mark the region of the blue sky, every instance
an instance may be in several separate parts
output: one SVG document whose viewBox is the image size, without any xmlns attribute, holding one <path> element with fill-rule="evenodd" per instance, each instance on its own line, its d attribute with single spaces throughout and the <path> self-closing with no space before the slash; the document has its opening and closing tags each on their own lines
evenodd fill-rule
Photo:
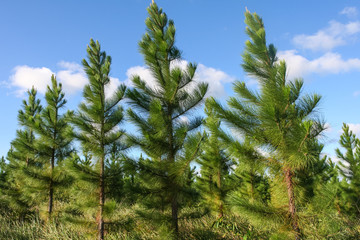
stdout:
<svg viewBox="0 0 360 240">
<path fill-rule="evenodd" d="M 323 140 L 327 146 L 324 152 L 333 157 L 341 131 L 342 122 L 348 123 L 353 131 L 360 134 L 360 39 L 360 2 L 354 1 L 286 1 L 282 0 L 270 1 L 253 0 L 243 1 L 188 0 L 176 1 L 157 0 L 157 3 L 175 23 L 177 31 L 177 45 L 183 52 L 184 60 L 199 63 L 198 78 L 210 83 L 211 95 L 224 100 L 233 94 L 231 88 L 234 79 L 244 81 L 256 88 L 256 82 L 245 76 L 240 66 L 244 43 L 248 39 L 245 34 L 244 13 L 246 7 L 252 12 L 256 12 L 263 18 L 266 28 L 268 43 L 274 43 L 278 50 L 279 56 L 287 61 L 289 68 L 289 79 L 296 77 L 303 77 L 305 81 L 305 92 L 317 93 L 323 96 L 320 112 L 328 124 L 329 128 Z M 5 0 L 0 3 L 0 53 L 0 108 L 2 112 L 0 116 L 0 155 L 6 155 L 17 128 L 17 111 L 20 109 L 25 90 L 33 85 L 37 87 L 41 98 L 53 72 L 63 84 L 68 101 L 67 109 L 75 109 L 81 99 L 81 90 L 86 81 L 80 62 L 86 55 L 86 46 L 91 38 L 99 40 L 103 48 L 113 59 L 111 75 L 113 87 L 122 82 L 128 83 L 131 74 L 139 74 L 145 78 L 149 77 L 141 56 L 138 52 L 137 44 L 145 30 L 146 8 L 151 0 L 94 1 L 88 0 L 72 1 L 68 0 L 56 1 L 29 1 Z"/>
</svg>

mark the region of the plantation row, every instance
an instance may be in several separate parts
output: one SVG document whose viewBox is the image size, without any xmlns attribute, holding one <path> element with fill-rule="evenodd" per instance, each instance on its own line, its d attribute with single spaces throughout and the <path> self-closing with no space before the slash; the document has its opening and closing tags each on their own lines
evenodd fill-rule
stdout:
<svg viewBox="0 0 360 240">
<path fill-rule="evenodd" d="M 83 91 L 83 100 L 75 111 L 63 111 L 66 101 L 62 86 L 53 75 L 43 103 L 38 99 L 36 89 L 31 88 L 18 115 L 19 129 L 7 155 L 0 163 L 0 239 L 95 239 L 161 239 L 360 239 L 359 217 L 360 213 L 360 140 L 344 125 L 340 143 L 344 150 L 337 149 L 337 157 L 344 161 L 337 164 L 321 154 L 323 146 L 320 139 L 326 126 L 316 111 L 321 98 L 318 94 L 302 95 L 303 80 L 299 79 L 286 79 L 286 63 L 277 59 L 275 46 L 267 44 L 262 19 L 255 13 L 245 12 L 246 33 L 249 37 L 242 58 L 242 68 L 250 76 L 258 81 L 259 91 L 253 91 L 242 82 L 234 82 L 235 96 L 228 99 L 225 107 L 212 97 L 205 99 L 208 87 L 207 83 L 195 82 L 196 64 L 190 63 L 184 68 L 176 67 L 175 63 L 181 59 L 181 52 L 175 45 L 175 23 L 153 2 L 148 9 L 149 15 L 145 22 L 147 30 L 139 43 L 140 52 L 157 85 L 151 86 L 137 75 L 132 78 L 132 89 L 121 84 L 112 96 L 107 96 L 105 89 L 110 80 L 111 57 L 101 50 L 99 42 L 91 40 L 87 50 L 87 58 L 82 62 L 89 81 Z M 121 130 L 128 120 L 138 131 L 134 134 Z M 133 149 L 141 150 L 141 157 L 133 159 L 126 154 Z M 206 117 L 202 118 L 199 109 L 205 106 Z"/>
</svg>

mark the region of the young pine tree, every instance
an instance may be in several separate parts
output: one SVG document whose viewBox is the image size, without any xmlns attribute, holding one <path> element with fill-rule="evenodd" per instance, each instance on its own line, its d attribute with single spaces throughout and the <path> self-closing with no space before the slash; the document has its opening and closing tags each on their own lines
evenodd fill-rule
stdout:
<svg viewBox="0 0 360 240">
<path fill-rule="evenodd" d="M 265 172 L 267 169 L 264 161 L 265 157 L 256 149 L 256 145 L 249 140 L 249 138 L 245 138 L 241 143 L 239 140 L 235 139 L 228 138 L 229 150 L 231 153 L 233 158 L 236 159 L 236 163 L 235 173 L 241 180 L 241 185 L 236 192 L 238 194 L 242 196 L 243 200 L 252 203 L 259 202 L 265 205 L 270 201 L 269 185 L 268 178 L 265 174 Z"/>
<path fill-rule="evenodd" d="M 104 239 L 104 207 L 106 198 L 105 193 L 105 187 L 107 179 L 105 168 L 106 158 L 116 144 L 121 152 L 126 147 L 123 145 L 122 138 L 125 132 L 117 127 L 123 122 L 123 109 L 119 104 L 125 93 L 126 87 L 121 84 L 112 96 L 107 96 L 105 89 L 110 82 L 109 72 L 110 74 L 111 57 L 101 50 L 100 43 L 91 39 L 90 44 L 87 49 L 88 60 L 83 59 L 83 65 L 86 73 L 89 80 L 89 84 L 85 86 L 83 91 L 84 101 L 79 106 L 78 113 L 74 115 L 73 123 L 79 129 L 75 136 L 81 142 L 82 148 L 91 154 L 95 163 L 94 167 L 83 168 L 84 172 L 84 177 L 92 181 L 97 181 L 98 190 L 97 191 L 97 197 L 99 201 L 97 215 L 98 235 L 98 239 Z M 81 169 L 81 165 L 76 166 Z"/>
<path fill-rule="evenodd" d="M 34 150 L 37 156 L 36 165 L 24 168 L 27 178 L 29 191 L 40 199 L 44 196 L 47 196 L 47 209 L 48 219 L 50 219 L 53 212 L 55 197 L 55 193 L 64 187 L 68 186 L 70 178 L 66 173 L 62 163 L 69 156 L 72 151 L 71 144 L 72 140 L 72 127 L 68 124 L 69 118 L 69 112 L 62 114 L 61 111 L 64 107 L 66 103 L 65 95 L 62 89 L 62 84 L 58 83 L 54 75 L 51 78 L 51 86 L 48 86 L 45 94 L 46 106 L 37 117 L 32 120 L 29 124 L 38 137 L 34 145 Z"/>
<path fill-rule="evenodd" d="M 230 176 L 231 167 L 234 163 L 230 157 L 226 152 L 226 148 L 224 143 L 219 137 L 224 133 L 220 127 L 221 122 L 209 106 L 205 110 L 207 117 L 205 120 L 205 125 L 208 131 L 208 136 L 202 145 L 202 153 L 198 160 L 200 167 L 200 176 L 197 177 L 196 183 L 200 190 L 200 193 L 207 207 L 211 209 L 213 213 L 217 214 L 219 218 L 223 217 L 226 210 L 225 204 L 225 200 L 229 191 L 235 188 L 237 184 Z"/>
<path fill-rule="evenodd" d="M 132 106 L 138 111 L 128 110 L 129 119 L 141 130 L 141 137 L 132 137 L 132 142 L 138 145 L 149 158 L 150 162 L 146 167 L 154 169 L 148 172 L 153 174 L 153 182 L 158 183 L 147 187 L 148 196 L 161 196 L 165 209 L 170 205 L 172 229 L 174 233 L 178 234 L 178 222 L 182 196 L 187 185 L 184 179 L 189 170 L 189 164 L 197 155 L 202 138 L 199 134 L 191 134 L 193 130 L 201 125 L 202 119 L 198 117 L 189 119 L 184 117 L 200 104 L 206 94 L 208 86 L 204 83 L 194 83 L 196 64 L 188 63 L 184 70 L 175 65 L 181 58 L 181 54 L 175 45 L 175 27 L 173 21 L 168 19 L 166 14 L 153 2 L 148 9 L 149 17 L 145 20 L 147 31 L 139 43 L 140 51 L 144 57 L 145 62 L 155 80 L 154 87 L 138 76 L 131 78 L 135 88 L 128 91 L 127 95 Z"/>
<path fill-rule="evenodd" d="M 28 167 L 29 165 L 33 165 L 35 157 L 34 146 L 35 138 L 34 127 L 32 123 L 36 117 L 36 116 L 40 114 L 42 107 L 40 104 L 40 99 L 36 99 L 37 91 L 33 86 L 30 90 L 27 91 L 28 95 L 28 101 L 23 100 L 23 109 L 19 110 L 18 115 L 18 120 L 19 124 L 23 129 L 18 130 L 16 134 L 17 137 L 12 141 L 11 145 L 13 149 L 10 151 L 9 160 L 11 162 L 11 166 L 17 168 L 24 166 Z"/>
<path fill-rule="evenodd" d="M 246 43 L 242 66 L 245 72 L 250 76 L 257 79 L 260 87 L 260 92 L 251 91 L 243 82 L 236 82 L 233 88 L 238 97 L 231 98 L 228 102 L 230 109 L 225 109 L 217 102 L 213 100 L 213 106 L 223 120 L 253 142 L 258 148 L 266 148 L 270 154 L 268 165 L 281 170 L 276 173 L 281 177 L 286 184 L 286 189 L 288 201 L 288 213 L 295 240 L 301 238 L 301 232 L 298 220 L 293 179 L 296 170 L 304 168 L 311 163 L 318 153 L 314 148 L 314 140 L 320 135 L 324 128 L 323 123 L 319 122 L 314 114 L 321 98 L 317 94 L 300 97 L 303 84 L 303 80 L 299 79 L 288 81 L 286 63 L 277 59 L 275 46 L 266 44 L 264 24 L 261 18 L 255 13 L 245 12 L 246 32 L 250 38 Z"/>
<path fill-rule="evenodd" d="M 26 194 L 24 186 L 27 182 L 23 173 L 23 169 L 36 165 L 36 152 L 34 151 L 35 135 L 33 127 L 31 123 L 40 114 L 42 107 L 39 99 L 36 98 L 37 92 L 33 86 L 31 89 L 27 91 L 28 96 L 28 100 L 23 100 L 22 109 L 18 113 L 18 121 L 21 129 L 17 130 L 15 139 L 11 143 L 11 148 L 8 153 L 7 156 L 8 163 L 5 182 L 1 187 L 3 190 L 3 195 L 8 204 L 14 211 L 19 213 L 21 218 L 24 218 L 26 213 L 29 213 L 31 206 L 33 206 L 33 200 L 29 194 Z"/>
<path fill-rule="evenodd" d="M 341 175 L 345 181 L 340 185 L 343 195 L 345 198 L 346 205 L 344 206 L 344 210 L 351 215 L 360 216 L 360 141 L 352 131 L 350 130 L 348 125 L 344 124 L 342 129 L 343 133 L 340 138 L 339 142 L 342 148 L 344 148 L 346 152 L 342 153 L 338 147 L 336 150 L 337 157 L 343 161 L 339 161 L 339 171 Z"/>
</svg>

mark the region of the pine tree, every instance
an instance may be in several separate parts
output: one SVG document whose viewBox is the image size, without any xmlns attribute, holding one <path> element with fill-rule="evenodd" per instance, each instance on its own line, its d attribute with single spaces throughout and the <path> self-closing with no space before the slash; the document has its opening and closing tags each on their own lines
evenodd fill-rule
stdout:
<svg viewBox="0 0 360 240">
<path fill-rule="evenodd" d="M 14 150 L 10 151 L 10 156 L 8 157 L 13 160 L 9 160 L 12 164 L 18 166 L 12 166 L 19 169 L 20 165 L 25 166 L 33 165 L 35 156 L 34 147 L 33 145 L 35 141 L 35 135 L 33 127 L 31 123 L 41 113 L 42 107 L 40 104 L 40 99 L 36 99 L 37 91 L 33 86 L 31 89 L 27 91 L 28 95 L 28 101 L 23 100 L 23 109 L 19 110 L 18 115 L 18 120 L 19 124 L 23 129 L 18 130 L 16 134 L 17 136 L 11 144 Z"/>
<path fill-rule="evenodd" d="M 229 191 L 234 189 L 236 185 L 235 180 L 231 179 L 230 173 L 231 167 L 234 163 L 226 151 L 225 144 L 221 141 L 220 136 L 224 134 L 220 126 L 221 123 L 211 108 L 207 107 L 205 110 L 207 117 L 205 121 L 205 125 L 208 131 L 208 136 L 205 140 L 202 146 L 202 153 L 197 162 L 200 164 L 200 176 L 197 177 L 196 183 L 200 190 L 200 194 L 205 201 L 206 207 L 209 207 L 220 218 L 224 216 L 225 208 L 225 200 Z"/>
<path fill-rule="evenodd" d="M 5 159 L 3 155 L 0 160 L 0 182 L 3 183 L 5 181 L 4 178 L 6 166 Z"/>
<path fill-rule="evenodd" d="M 266 205 L 270 199 L 269 192 L 269 186 L 268 179 L 265 175 L 266 167 L 264 163 L 265 157 L 256 149 L 256 145 L 250 141 L 248 137 L 245 137 L 242 141 L 235 137 L 223 134 L 222 137 L 223 141 L 225 141 L 228 146 L 228 151 L 231 156 L 235 161 L 235 167 L 234 172 L 237 177 L 242 181 L 236 192 L 242 196 L 248 201 L 254 203 L 256 200 Z"/>
<path fill-rule="evenodd" d="M 344 194 L 342 193 L 341 184 L 339 176 L 340 175 L 339 171 L 339 167 L 330 158 L 327 164 L 327 168 L 324 174 L 326 183 L 329 187 L 329 188 L 334 189 L 335 193 L 335 196 L 333 202 L 339 216 L 342 212 L 341 207 L 345 205 L 341 201 L 343 198 Z"/>
<path fill-rule="evenodd" d="M 281 170 L 277 173 L 285 180 L 288 200 L 288 212 L 295 239 L 301 238 L 301 232 L 298 221 L 296 202 L 293 180 L 295 171 L 303 168 L 310 164 L 317 156 L 318 152 L 314 150 L 314 140 L 320 135 L 324 128 L 323 124 L 314 113 L 321 99 L 319 95 L 306 95 L 300 98 L 300 94 L 303 86 L 303 80 L 297 79 L 290 81 L 286 80 L 287 70 L 285 61 L 278 61 L 276 54 L 276 48 L 271 44 L 267 46 L 264 25 L 262 19 L 255 13 L 245 12 L 246 32 L 250 38 L 246 43 L 242 66 L 245 72 L 250 76 L 257 79 L 260 87 L 260 92 L 251 91 L 243 82 L 236 82 L 233 87 L 238 97 L 231 98 L 228 102 L 230 109 L 225 109 L 214 100 L 213 105 L 222 119 L 244 136 L 248 137 L 260 148 L 265 147 L 271 155 L 268 159 L 268 164 Z"/>
<path fill-rule="evenodd" d="M 69 156 L 72 151 L 71 145 L 72 139 L 72 128 L 68 123 L 70 113 L 61 114 L 61 110 L 65 107 L 66 102 L 65 95 L 62 90 L 62 84 L 58 83 L 54 75 L 51 76 L 51 86 L 48 86 L 45 94 L 46 106 L 37 117 L 32 120 L 29 124 L 38 137 L 34 145 L 34 150 L 37 156 L 36 165 L 24 169 L 24 171 L 28 177 L 28 181 L 27 185 L 30 192 L 40 197 L 46 192 L 48 205 L 47 210 L 49 220 L 53 212 L 54 200 L 54 195 L 56 191 L 66 186 L 71 180 L 64 171 L 61 163 Z"/>
<path fill-rule="evenodd" d="M 6 203 L 5 193 L 6 194 L 4 190 L 6 188 L 7 182 L 7 164 L 6 164 L 4 156 L 2 156 L 0 160 L 0 212 L 1 212 L 8 210 L 4 206 L 8 205 Z"/>
<path fill-rule="evenodd" d="M 22 108 L 18 113 L 18 121 L 21 128 L 16 131 L 16 138 L 11 143 L 11 148 L 8 152 L 7 157 L 6 157 L 9 163 L 7 167 L 5 183 L 1 186 L 7 203 L 14 211 L 19 213 L 21 218 L 24 218 L 26 214 L 30 212 L 30 209 L 34 202 L 30 195 L 26 194 L 24 186 L 27 183 L 22 169 L 36 165 L 36 153 L 34 149 L 35 140 L 36 140 L 34 131 L 31 122 L 40 114 L 42 107 L 39 99 L 36 98 L 37 92 L 33 86 L 31 89 L 27 91 L 28 96 L 28 100 L 23 100 Z"/>
<path fill-rule="evenodd" d="M 342 129 L 343 133 L 340 138 L 339 142 L 342 148 L 344 148 L 346 152 L 342 153 L 338 147 L 336 150 L 337 157 L 342 160 L 339 163 L 339 171 L 342 177 L 346 180 L 341 185 L 342 194 L 346 201 L 345 210 L 348 214 L 359 216 L 360 214 L 360 150 L 360 141 L 352 131 L 350 130 L 348 125 L 344 124 Z"/>
<path fill-rule="evenodd" d="M 318 158 L 314 158 L 314 160 L 311 165 L 310 165 L 305 168 L 300 169 L 296 170 L 295 175 L 294 182 L 297 187 L 298 185 L 299 199 L 303 200 L 300 202 L 304 207 L 308 203 L 315 197 L 316 193 L 322 186 L 328 182 L 330 178 L 327 173 L 329 166 L 328 160 L 327 156 L 320 157 L 320 153 L 322 152 L 324 145 L 322 144 L 318 144 Z M 315 154 L 316 149 L 313 149 Z M 316 145 L 313 146 L 316 147 Z"/>
<path fill-rule="evenodd" d="M 155 86 L 150 85 L 138 76 L 132 78 L 134 89 L 128 91 L 127 95 L 130 100 L 130 104 L 139 111 L 128 110 L 129 119 L 141 130 L 141 137 L 131 137 L 132 142 L 138 145 L 150 159 L 146 167 L 152 169 L 148 171 L 153 174 L 153 181 L 158 183 L 148 187 L 149 196 L 163 196 L 164 207 L 171 206 L 171 220 L 173 232 L 178 234 L 178 227 L 179 211 L 181 207 L 180 197 L 185 191 L 185 174 L 190 170 L 189 164 L 197 155 L 203 136 L 191 132 L 201 125 L 202 119 L 197 117 L 187 120 L 186 115 L 201 103 L 207 91 L 208 86 L 204 83 L 194 83 L 194 77 L 197 65 L 189 63 L 184 70 L 176 66 L 177 62 L 181 60 L 180 50 L 175 45 L 175 27 L 173 21 L 168 19 L 166 14 L 153 2 L 148 9 L 149 17 L 145 20 L 147 31 L 139 43 L 140 51 L 144 57 L 145 62 L 155 80 Z"/>
<path fill-rule="evenodd" d="M 120 151 L 126 148 L 122 140 L 125 132 L 117 127 L 123 122 L 123 109 L 119 104 L 125 94 L 126 86 L 120 85 L 112 97 L 106 96 L 105 88 L 110 82 L 109 72 L 110 74 L 111 57 L 101 50 L 100 43 L 91 39 L 90 44 L 87 49 L 88 60 L 83 59 L 83 65 L 90 83 L 84 87 L 83 96 L 85 101 L 79 105 L 79 109 L 73 120 L 74 125 L 78 128 L 79 132 L 75 134 L 77 139 L 81 142 L 82 148 L 92 154 L 93 158 L 96 162 L 94 168 L 86 168 L 84 173 L 92 181 L 97 181 L 98 189 L 97 193 L 99 201 L 97 217 L 98 231 L 98 239 L 104 239 L 104 219 L 105 191 L 107 178 L 105 170 L 106 159 L 114 144 L 118 146 Z M 80 165 L 76 167 L 82 168 Z"/>
</svg>

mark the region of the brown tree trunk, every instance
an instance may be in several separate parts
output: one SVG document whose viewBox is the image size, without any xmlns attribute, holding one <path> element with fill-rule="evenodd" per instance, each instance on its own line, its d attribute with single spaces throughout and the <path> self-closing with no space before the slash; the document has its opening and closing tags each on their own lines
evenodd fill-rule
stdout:
<svg viewBox="0 0 360 240">
<path fill-rule="evenodd" d="M 291 219 L 292 228 L 296 235 L 295 238 L 295 240 L 297 240 L 301 239 L 301 234 L 296 213 L 295 198 L 293 184 L 292 180 L 293 172 L 290 170 L 292 169 L 286 169 L 285 172 L 285 179 L 287 188 L 289 203 L 289 211 Z"/>
<path fill-rule="evenodd" d="M 172 177 L 171 178 L 172 186 L 174 186 L 171 203 L 172 215 L 172 226 L 177 240 L 179 232 L 178 225 L 178 207 L 179 209 L 178 202 L 178 196 L 176 178 Z M 175 158 L 173 132 L 172 113 L 172 109 L 169 109 L 168 116 L 168 120 L 169 146 L 169 156 L 168 160 L 170 164 L 171 165 L 175 164 Z"/>
<path fill-rule="evenodd" d="M 223 216 L 223 206 L 222 199 L 223 201 L 221 194 L 222 186 L 221 171 L 220 168 L 217 175 L 218 179 L 218 188 L 220 192 L 219 201 L 220 199 L 219 212 L 219 218 L 222 218 Z"/>
<path fill-rule="evenodd" d="M 30 135 L 30 142 L 32 145 L 33 141 L 33 133 L 30 129 L 29 133 Z M 26 167 L 30 166 L 29 165 L 29 160 L 30 162 L 29 156 L 26 156 Z"/>
<path fill-rule="evenodd" d="M 100 205 L 98 220 L 98 238 L 99 240 L 103 240 L 104 238 L 104 225 L 103 212 L 105 200 L 104 183 L 104 157 L 101 158 L 100 169 L 100 176 L 99 183 L 100 187 L 99 198 L 99 207 Z"/>
<path fill-rule="evenodd" d="M 52 179 L 50 179 L 49 190 L 49 196 L 48 211 L 48 217 L 49 221 L 50 221 L 53 208 L 53 183 Z"/>
<path fill-rule="evenodd" d="M 224 204 L 220 203 L 219 210 L 219 216 L 218 214 L 219 218 L 222 218 L 224 214 L 223 209 L 223 205 Z"/>
<path fill-rule="evenodd" d="M 174 197 L 173 197 L 171 205 L 172 209 L 172 223 L 175 233 L 176 236 L 178 236 L 178 205 L 176 193 Z"/>
<path fill-rule="evenodd" d="M 251 197 L 250 202 L 253 203 L 254 203 L 255 199 L 255 175 L 251 169 L 250 175 L 251 193 Z"/>
<path fill-rule="evenodd" d="M 105 134 L 104 130 L 105 120 L 105 95 L 104 84 L 101 89 L 101 101 L 102 111 L 103 115 L 101 117 L 101 121 L 100 134 L 101 142 L 100 146 L 102 153 L 101 151 L 100 165 L 99 188 L 99 205 L 98 226 L 98 240 L 104 240 L 104 222 L 103 215 L 105 200 L 105 188 L 104 190 L 105 184 L 104 174 L 105 170 Z"/>
<path fill-rule="evenodd" d="M 55 162 L 55 150 L 53 147 L 52 152 L 52 154 L 50 162 L 51 167 L 50 172 L 51 170 L 50 175 L 49 191 L 49 195 L 48 212 L 48 220 L 50 221 L 53 209 L 53 191 L 54 193 L 53 186 L 53 173 Z M 56 133 L 54 133 L 54 140 L 56 136 Z"/>
</svg>

